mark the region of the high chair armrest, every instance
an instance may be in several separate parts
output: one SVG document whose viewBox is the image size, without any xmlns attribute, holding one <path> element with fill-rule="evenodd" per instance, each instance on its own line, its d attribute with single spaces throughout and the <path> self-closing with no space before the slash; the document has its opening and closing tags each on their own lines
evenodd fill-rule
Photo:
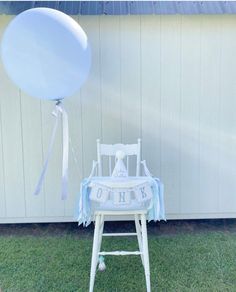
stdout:
<svg viewBox="0 0 236 292">
<path fill-rule="evenodd" d="M 149 177 L 153 177 L 153 176 L 149 170 L 146 164 L 146 160 L 142 160 L 144 161 L 141 161 L 141 163 L 143 166 L 145 175 Z"/>
<path fill-rule="evenodd" d="M 92 170 L 91 171 L 88 179 L 91 179 L 94 175 L 95 177 L 95 173 L 97 169 L 98 162 L 94 160 L 93 159 Z"/>
</svg>

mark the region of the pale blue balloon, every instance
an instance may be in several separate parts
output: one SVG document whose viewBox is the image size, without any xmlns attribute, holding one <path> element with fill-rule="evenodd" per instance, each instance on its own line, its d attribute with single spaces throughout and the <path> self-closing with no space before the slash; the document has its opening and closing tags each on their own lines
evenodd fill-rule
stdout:
<svg viewBox="0 0 236 292">
<path fill-rule="evenodd" d="M 46 8 L 33 8 L 25 11 L 14 18 L 7 27 L 4 33 L 1 46 L 2 61 L 9 76 L 15 84 L 29 95 L 43 99 L 57 100 L 62 99 L 71 95 L 78 91 L 88 76 L 91 62 L 91 53 L 86 34 L 76 21 L 69 16 L 57 10 Z"/>
</svg>

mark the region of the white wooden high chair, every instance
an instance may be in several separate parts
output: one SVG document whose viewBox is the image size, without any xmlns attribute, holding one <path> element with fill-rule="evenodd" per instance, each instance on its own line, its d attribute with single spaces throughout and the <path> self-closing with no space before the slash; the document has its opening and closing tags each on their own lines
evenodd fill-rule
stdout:
<svg viewBox="0 0 236 292">
<path fill-rule="evenodd" d="M 104 202 L 104 209 L 101 203 L 97 209 L 96 204 L 93 208 L 93 214 L 95 222 L 94 238 L 93 243 L 90 278 L 90 286 L 89 291 L 93 292 L 96 270 L 98 264 L 100 259 L 101 258 L 106 255 L 140 255 L 142 263 L 144 267 L 147 292 L 151 292 L 150 281 L 149 254 L 148 249 L 147 228 L 146 223 L 148 206 L 139 206 L 134 198 L 131 202 L 131 208 L 127 209 L 118 206 L 116 209 L 109 209 Z M 102 163 L 104 155 L 108 158 L 109 170 L 109 177 L 112 173 L 112 158 L 115 158 L 117 151 L 123 151 L 126 156 L 126 166 L 129 176 L 130 156 L 136 156 L 136 171 L 135 176 L 140 176 L 141 158 L 141 140 L 138 138 L 138 143 L 125 145 L 121 144 L 107 145 L 109 144 L 100 144 L 100 140 L 97 140 L 97 160 L 96 164 L 98 177 L 103 176 L 103 167 Z M 138 243 L 139 247 L 139 251 L 101 251 L 102 236 L 137 236 Z M 107 216 L 121 219 L 122 216 L 126 217 L 131 215 L 134 220 L 136 229 L 136 233 L 103 233 L 104 221 Z M 95 174 L 92 172 L 91 176 Z"/>
</svg>

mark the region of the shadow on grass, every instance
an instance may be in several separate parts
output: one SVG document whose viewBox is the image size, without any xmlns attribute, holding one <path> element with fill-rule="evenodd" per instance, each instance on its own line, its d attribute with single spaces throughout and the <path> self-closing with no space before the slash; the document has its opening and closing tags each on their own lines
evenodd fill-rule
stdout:
<svg viewBox="0 0 236 292">
<path fill-rule="evenodd" d="M 207 220 L 172 220 L 165 222 L 164 221 L 158 222 L 150 222 L 148 225 L 148 230 L 149 234 L 154 234 L 160 236 L 170 235 L 185 234 L 198 233 L 212 231 L 230 232 L 231 233 L 236 232 L 236 219 L 209 219 Z M 78 226 L 78 224 L 74 222 L 68 223 L 50 223 L 4 224 L 0 224 L 0 236 L 14 235 L 15 236 L 23 236 L 27 235 L 34 236 L 57 236 L 70 235 L 77 236 L 80 238 L 84 238 L 93 236 L 94 225 L 92 224 L 85 228 L 82 226 Z M 121 232 L 134 230 L 134 224 L 132 221 L 120 222 L 106 222 L 105 227 L 105 232 L 112 232 L 117 231 Z"/>
</svg>

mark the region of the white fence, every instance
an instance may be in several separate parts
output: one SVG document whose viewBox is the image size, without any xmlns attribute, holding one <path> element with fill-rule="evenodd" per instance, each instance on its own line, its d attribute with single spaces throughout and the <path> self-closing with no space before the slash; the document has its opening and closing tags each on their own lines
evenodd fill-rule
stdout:
<svg viewBox="0 0 236 292">
<path fill-rule="evenodd" d="M 53 121 L 52 115 L 53 103 L 32 98 L 19 91 L 8 79 L 1 64 L 0 72 L 0 222 L 43 222 L 72 221 L 76 198 L 78 194 L 80 180 L 89 173 L 92 161 L 96 156 L 96 138 L 100 137 L 103 142 L 110 143 L 122 142 L 126 143 L 135 142 L 139 136 L 143 142 L 142 156 L 146 159 L 151 171 L 163 181 L 165 186 L 165 203 L 168 218 L 213 218 L 236 217 L 236 34 L 236 16 L 85 16 L 77 18 L 88 35 L 93 53 L 92 70 L 88 81 L 77 95 L 65 100 L 65 106 L 69 115 L 71 142 L 77 154 L 78 165 L 70 154 L 70 189 L 68 201 L 60 201 L 61 149 L 61 137 L 58 135 L 54 154 L 48 169 L 45 185 L 41 195 L 36 197 L 32 195 L 49 142 Z M 0 33 L 2 34 L 11 17 L 0 16 Z"/>
</svg>

